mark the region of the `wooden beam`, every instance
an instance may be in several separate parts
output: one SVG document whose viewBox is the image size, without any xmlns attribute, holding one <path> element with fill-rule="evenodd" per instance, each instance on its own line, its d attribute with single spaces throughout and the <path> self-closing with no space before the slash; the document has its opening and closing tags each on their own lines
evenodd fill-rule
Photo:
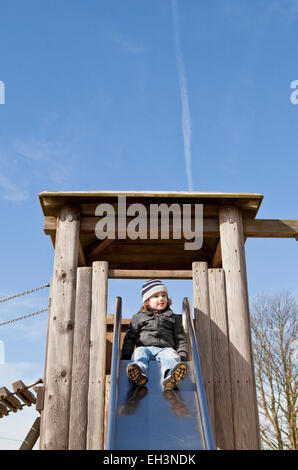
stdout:
<svg viewBox="0 0 298 470">
<path fill-rule="evenodd" d="M 104 415 L 105 387 L 106 355 L 106 326 L 107 304 L 108 274 L 108 263 L 103 261 L 93 262 L 92 277 L 92 304 L 91 315 L 90 338 L 89 381 L 88 400 L 87 441 L 86 450 L 102 450 L 104 447 Z"/>
<path fill-rule="evenodd" d="M 225 273 L 226 287 L 227 311 L 229 338 L 229 352 L 231 375 L 234 432 L 235 436 L 235 450 L 256 450 L 260 448 L 260 442 L 256 392 L 254 374 L 250 328 L 248 294 L 242 218 L 241 213 L 237 207 L 231 206 L 224 206 L 219 209 L 219 215 L 223 269 Z"/>
<path fill-rule="evenodd" d="M 92 197 L 96 196 L 105 198 L 110 197 L 116 197 L 120 196 L 144 198 L 164 198 L 168 197 L 179 198 L 205 198 L 209 200 L 221 198 L 230 198 L 232 202 L 235 199 L 244 199 L 262 201 L 263 195 L 256 193 L 230 193 L 226 192 L 182 191 L 119 191 L 103 190 L 99 191 L 95 190 L 96 191 L 44 191 L 39 194 L 39 198 L 45 201 L 45 205 L 49 204 L 51 205 L 57 203 L 57 198 L 67 198 L 75 196 L 81 197 L 88 197 L 92 202 Z"/>
<path fill-rule="evenodd" d="M 108 246 L 115 240 L 112 239 L 104 239 L 106 240 L 98 241 L 98 245 L 94 248 L 92 250 L 87 256 L 88 260 L 92 260 Z"/>
<path fill-rule="evenodd" d="M 96 224 L 104 217 L 97 217 L 81 217 L 80 229 L 80 233 L 89 234 L 95 234 Z M 204 218 L 204 222 L 203 226 L 204 236 L 208 237 L 219 236 L 218 218 Z M 140 236 L 146 239 L 150 239 L 150 227 L 149 218 L 144 218 L 138 217 L 140 224 L 140 228 L 139 230 Z M 56 227 L 56 217 L 50 216 L 46 216 L 44 219 L 44 232 L 48 235 L 55 233 Z M 111 218 L 113 224 L 115 222 L 115 238 L 119 238 L 123 239 L 126 235 L 126 230 L 121 229 L 117 230 L 117 221 L 119 220 L 118 216 L 115 221 Z M 181 239 L 188 240 L 188 238 L 191 234 L 183 230 L 183 225 L 181 222 L 181 233 L 182 231 Z M 173 220 L 170 216 L 169 223 L 169 233 L 170 239 L 173 235 Z M 185 218 L 189 225 L 194 226 L 195 219 L 193 217 L 190 219 Z M 126 228 L 130 221 L 135 219 L 134 217 L 126 217 Z M 142 230 L 142 226 L 146 224 L 147 226 L 146 230 Z M 158 232 L 159 236 L 161 233 L 161 229 L 159 225 Z M 108 220 L 106 216 L 105 218 L 106 222 Z M 122 227 L 123 224 L 119 223 Z"/>
<path fill-rule="evenodd" d="M 52 235 L 51 236 L 55 234 L 57 227 L 57 218 L 53 216 L 47 216 L 45 217 L 44 218 L 44 230 L 45 234 L 50 235 Z"/>
<path fill-rule="evenodd" d="M 49 332 L 52 319 L 52 313 L 53 291 L 53 287 L 54 283 L 53 278 L 52 276 L 50 280 L 49 299 L 48 311 L 47 330 L 45 350 L 44 371 L 44 378 L 48 377 L 47 376 L 47 367 L 48 363 L 47 359 L 49 343 Z M 43 421 L 44 399 L 44 395 L 45 389 L 43 385 L 42 409 L 40 410 L 41 418 L 40 434 L 39 445 L 39 450 L 42 450 L 44 447 L 44 431 Z M 38 400 L 38 407 L 40 403 Z M 39 396 L 38 399 L 40 398 Z"/>
<path fill-rule="evenodd" d="M 19 450 L 32 450 L 40 434 L 40 417 L 37 417 L 28 433 Z"/>
<path fill-rule="evenodd" d="M 90 327 L 92 290 L 92 267 L 82 267 L 77 269 L 77 284 L 76 297 L 74 338 L 73 353 L 72 380 L 71 392 L 70 415 L 69 438 L 69 450 L 86 450 L 87 415 L 88 407 L 88 390 L 89 368 Z"/>
<path fill-rule="evenodd" d="M 208 285 L 208 264 L 204 262 L 192 262 L 193 274 L 193 295 L 194 317 L 194 323 L 197 339 L 201 365 L 209 413 L 210 421 L 213 433 L 215 435 L 214 397 L 213 374 L 212 351 L 211 329 L 210 318 L 209 286 Z"/>
<path fill-rule="evenodd" d="M 130 279 L 192 279 L 192 270 L 145 270 L 113 269 L 109 269 L 109 278 Z"/>
<path fill-rule="evenodd" d="M 56 236 L 56 242 L 53 279 L 53 291 L 49 322 L 47 352 L 47 362 L 46 366 L 44 411 L 41 416 L 41 431 L 44 450 L 68 450 L 69 419 L 73 345 L 76 279 L 78 260 L 78 252 L 80 217 L 77 208 L 70 206 L 63 206 L 59 214 Z"/>
<path fill-rule="evenodd" d="M 79 265 L 81 267 L 86 266 L 86 260 L 84 251 L 83 246 L 81 240 L 79 240 L 78 247 L 78 267 Z"/>
<path fill-rule="evenodd" d="M 111 379 L 111 375 L 109 374 L 107 374 L 105 378 L 105 411 L 104 430 L 105 430 L 104 435 L 104 448 L 106 449 L 107 430 L 108 426 L 108 417 L 109 405 L 110 391 Z"/>
<path fill-rule="evenodd" d="M 211 266 L 211 267 L 216 268 L 221 267 L 222 263 L 221 246 L 220 240 L 219 240 L 216 247 L 215 252 L 212 259 Z"/>
<path fill-rule="evenodd" d="M 243 226 L 244 236 L 249 237 L 272 238 L 294 238 L 298 237 L 298 220 L 274 219 L 257 219 L 253 220 L 249 219 L 243 219 Z"/>
<path fill-rule="evenodd" d="M 223 269 L 209 269 L 208 273 L 211 327 L 212 349 L 214 392 L 215 435 L 214 436 L 217 448 L 221 450 L 231 450 L 235 449 L 232 406 L 231 379 L 229 359 L 229 346 L 226 302 L 225 278 Z"/>
<path fill-rule="evenodd" d="M 36 393 L 36 409 L 40 414 L 43 412 L 44 406 L 44 387 L 42 386 L 37 386 L 33 388 Z"/>
<path fill-rule="evenodd" d="M 298 220 L 278 219 L 243 219 L 243 224 L 244 236 L 248 237 L 273 238 L 294 238 L 298 237 Z M 218 220 L 215 218 L 204 218 L 203 225 L 204 233 L 204 237 L 219 237 L 219 229 Z M 81 224 L 80 233 L 86 233 L 95 234 L 95 228 L 96 224 L 100 218 L 98 217 L 81 217 Z M 46 234 L 52 235 L 56 232 L 57 221 L 56 217 L 46 216 L 44 219 L 44 230 Z M 127 222 L 133 219 L 127 216 Z M 146 234 L 149 240 L 149 234 L 147 230 Z M 170 236 L 172 233 L 170 223 Z M 116 232 L 116 238 L 117 236 L 117 230 Z"/>
</svg>

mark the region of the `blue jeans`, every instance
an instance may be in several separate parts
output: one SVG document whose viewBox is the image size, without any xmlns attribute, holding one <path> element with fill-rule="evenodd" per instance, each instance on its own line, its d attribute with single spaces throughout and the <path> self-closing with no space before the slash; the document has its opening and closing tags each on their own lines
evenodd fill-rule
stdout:
<svg viewBox="0 0 298 470">
<path fill-rule="evenodd" d="M 180 361 L 180 357 L 178 353 L 172 348 L 168 347 L 162 348 L 155 346 L 147 346 L 149 347 L 140 346 L 135 349 L 132 356 L 132 361 L 140 366 L 144 375 L 148 375 L 149 360 L 155 360 L 160 363 L 161 371 L 161 379 L 164 380 L 164 375 L 166 371 L 173 368 Z"/>
</svg>

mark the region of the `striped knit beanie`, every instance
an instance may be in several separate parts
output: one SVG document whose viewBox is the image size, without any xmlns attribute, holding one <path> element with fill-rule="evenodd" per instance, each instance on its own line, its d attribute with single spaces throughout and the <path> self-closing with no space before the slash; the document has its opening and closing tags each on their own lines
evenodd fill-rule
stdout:
<svg viewBox="0 0 298 470">
<path fill-rule="evenodd" d="M 165 285 L 159 280 L 148 280 L 143 284 L 142 289 L 142 297 L 143 303 L 147 300 L 153 295 L 157 293 L 162 291 L 167 293 L 167 289 Z"/>
</svg>

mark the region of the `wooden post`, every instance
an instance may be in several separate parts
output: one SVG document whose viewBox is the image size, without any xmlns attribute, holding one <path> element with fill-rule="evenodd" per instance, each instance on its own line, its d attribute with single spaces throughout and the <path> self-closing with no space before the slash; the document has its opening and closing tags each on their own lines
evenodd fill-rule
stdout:
<svg viewBox="0 0 298 470">
<path fill-rule="evenodd" d="M 32 450 L 39 436 L 40 432 L 40 417 L 37 417 L 28 433 L 19 450 Z"/>
<path fill-rule="evenodd" d="M 213 375 L 212 352 L 210 317 L 209 292 L 208 279 L 208 264 L 204 262 L 192 262 L 193 276 L 193 294 L 194 322 L 198 345 L 201 366 L 204 382 L 209 414 L 213 435 L 215 435 L 214 406 Z"/>
<path fill-rule="evenodd" d="M 53 291 L 48 330 L 47 361 L 45 368 L 45 386 L 44 409 L 41 419 L 43 450 L 67 450 L 68 446 L 69 414 L 72 365 L 74 312 L 75 308 L 76 278 L 78 259 L 79 223 L 79 214 L 76 208 L 69 206 L 64 206 L 60 209 L 57 224 L 53 280 Z"/>
<path fill-rule="evenodd" d="M 106 375 L 105 388 L 105 411 L 104 430 L 104 448 L 106 448 L 107 431 L 108 425 L 108 415 L 109 403 L 110 391 L 111 379 L 111 375 L 109 374 Z"/>
<path fill-rule="evenodd" d="M 260 443 L 256 393 L 251 343 L 248 296 L 242 218 L 240 210 L 234 206 L 221 206 L 219 210 L 219 218 L 223 268 L 225 272 L 229 339 L 229 348 L 231 375 L 233 414 L 234 422 L 235 444 L 236 449 L 244 449 L 251 450 L 260 448 Z"/>
<path fill-rule="evenodd" d="M 69 440 L 69 450 L 82 450 L 86 449 L 87 418 L 88 402 L 89 361 L 90 333 L 91 306 L 92 290 L 92 267 L 80 267 L 77 272 L 77 284 L 76 297 L 75 318 L 74 337 L 73 354 L 72 377 L 70 415 Z"/>
<path fill-rule="evenodd" d="M 88 401 L 87 450 L 102 450 L 104 446 L 104 428 L 105 394 L 106 349 L 106 326 L 107 304 L 108 270 L 108 262 L 103 261 L 93 262 L 92 283 L 92 302 L 91 317 L 90 340 L 89 386 Z"/>
<path fill-rule="evenodd" d="M 46 340 L 45 356 L 44 369 L 44 384 L 47 376 L 47 360 L 48 344 L 49 328 L 51 317 L 51 309 L 53 294 L 53 277 L 51 277 L 50 282 L 49 296 L 48 311 L 47 331 Z M 40 411 L 41 420 L 40 427 L 39 449 L 40 450 L 44 449 L 44 436 L 43 432 L 44 428 L 43 424 L 44 402 L 44 385 L 43 388 L 43 403 L 42 408 Z"/>
<path fill-rule="evenodd" d="M 224 271 L 221 269 L 208 269 L 210 309 L 213 367 L 214 393 L 215 428 L 216 432 L 214 438 L 217 448 L 223 450 L 231 450 L 235 449 L 234 438 L 232 404 L 231 381 L 229 358 L 229 347 L 226 304 L 226 297 Z"/>
</svg>

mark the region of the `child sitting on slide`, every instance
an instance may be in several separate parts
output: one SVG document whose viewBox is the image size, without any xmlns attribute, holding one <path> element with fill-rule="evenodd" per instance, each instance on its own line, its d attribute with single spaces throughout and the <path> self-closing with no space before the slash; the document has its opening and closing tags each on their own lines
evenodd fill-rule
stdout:
<svg viewBox="0 0 298 470">
<path fill-rule="evenodd" d="M 160 363 L 162 380 L 163 390 L 170 390 L 176 388 L 177 383 L 182 381 L 187 376 L 187 366 L 186 362 L 188 357 L 187 339 L 182 324 L 181 316 L 175 315 L 170 308 L 171 302 L 169 298 L 166 286 L 159 280 L 148 280 L 143 284 L 142 291 L 142 295 L 143 305 L 138 313 L 133 316 L 123 343 L 121 359 L 132 359 L 127 368 L 127 374 L 130 380 L 139 386 L 144 386 L 148 380 L 148 372 L 149 360 L 155 360 Z"/>
</svg>

